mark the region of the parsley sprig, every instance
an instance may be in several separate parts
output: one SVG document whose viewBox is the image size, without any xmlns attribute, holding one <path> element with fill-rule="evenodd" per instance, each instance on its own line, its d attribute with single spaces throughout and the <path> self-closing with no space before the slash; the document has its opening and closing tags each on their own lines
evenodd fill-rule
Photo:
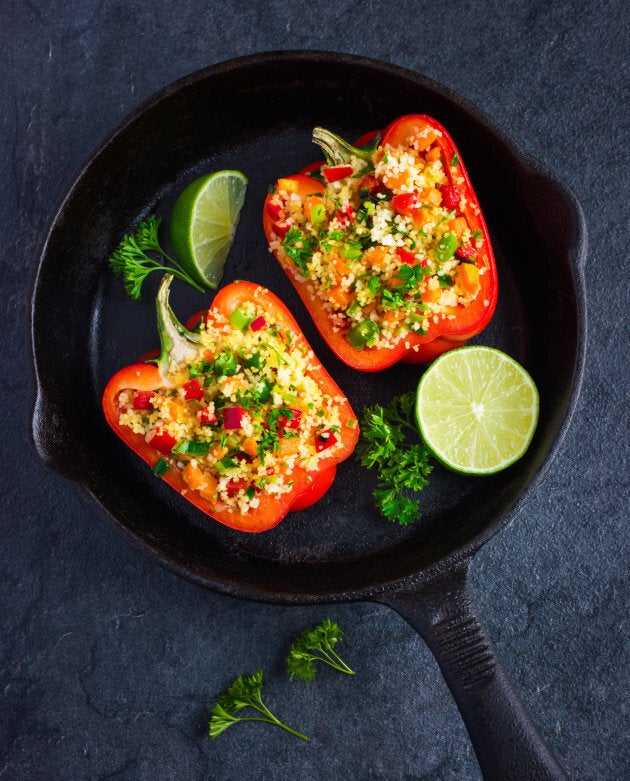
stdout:
<svg viewBox="0 0 630 781">
<path fill-rule="evenodd" d="M 282 722 L 269 710 L 262 700 L 263 672 L 262 669 L 248 676 L 238 676 L 219 697 L 211 712 L 209 727 L 209 734 L 212 739 L 216 738 L 228 728 L 239 722 L 246 721 L 266 722 L 280 727 L 299 738 L 305 740 L 310 740 L 307 736 L 303 735 Z M 241 710 L 250 707 L 262 715 L 259 716 L 236 716 Z"/>
<path fill-rule="evenodd" d="M 429 460 L 429 453 L 424 444 L 419 440 L 417 428 L 414 423 L 414 394 L 410 392 L 393 398 L 388 406 L 375 405 L 364 408 L 361 414 L 361 434 L 359 454 L 361 464 L 369 469 L 378 469 L 377 487 L 373 492 L 376 505 L 382 514 L 391 521 L 406 526 L 421 517 L 418 499 L 408 496 L 409 492 L 420 492 L 428 483 L 427 478 L 433 468 Z M 408 442 L 410 433 L 417 441 L 412 443 Z"/>
<path fill-rule="evenodd" d="M 287 663 L 287 670 L 292 681 L 294 677 L 303 680 L 311 680 L 315 675 L 315 669 L 314 662 L 319 661 L 324 663 L 345 674 L 354 675 L 353 671 L 334 650 L 334 646 L 343 639 L 343 634 L 337 623 L 326 618 L 321 624 L 305 631 L 295 637 L 290 647 Z"/>
<path fill-rule="evenodd" d="M 205 291 L 185 270 L 176 260 L 167 254 L 160 244 L 158 234 L 161 219 L 155 216 L 151 216 L 141 222 L 134 233 L 125 236 L 109 258 L 109 263 L 115 274 L 122 276 L 126 291 L 130 297 L 136 300 L 140 298 L 142 283 L 149 274 L 155 271 L 160 271 L 168 273 L 189 284 L 201 292 Z M 153 253 L 159 255 L 160 259 L 156 258 L 146 253 Z"/>
</svg>

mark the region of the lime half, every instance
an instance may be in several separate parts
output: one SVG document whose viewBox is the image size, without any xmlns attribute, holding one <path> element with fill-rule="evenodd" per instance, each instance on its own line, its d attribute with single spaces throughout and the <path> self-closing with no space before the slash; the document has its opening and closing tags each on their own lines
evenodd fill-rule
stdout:
<svg viewBox="0 0 630 781">
<path fill-rule="evenodd" d="M 537 389 L 532 379 L 523 367 L 508 355 L 496 349 L 482 346 L 461 347 L 445 353 L 427 369 L 419 383 L 416 400 L 416 413 L 419 430 L 425 443 L 439 461 L 453 470 L 468 474 L 490 474 L 501 470 L 513 463 L 525 453 L 536 428 L 539 405 Z"/>
<path fill-rule="evenodd" d="M 233 242 L 240 213 L 245 197 L 248 181 L 243 173 L 231 169 L 210 174 L 196 180 L 186 187 L 175 203 L 170 221 L 170 239 L 179 261 L 188 273 L 202 285 L 215 289 L 220 281 L 229 252 Z"/>
</svg>

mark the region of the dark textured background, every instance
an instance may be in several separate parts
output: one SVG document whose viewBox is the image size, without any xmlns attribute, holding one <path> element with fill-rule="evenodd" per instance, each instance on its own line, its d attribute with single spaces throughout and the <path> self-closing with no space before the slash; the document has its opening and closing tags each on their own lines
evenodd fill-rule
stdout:
<svg viewBox="0 0 630 781">
<path fill-rule="evenodd" d="M 0 620 L 0 778 L 7 781 L 98 779 L 143 780 L 428 779 L 458 781 L 480 778 L 474 754 L 445 684 L 421 639 L 393 611 L 370 604 L 309 608 L 254 605 L 206 592 L 155 566 L 96 518 L 92 509 L 41 467 L 30 445 L 28 301 L 39 246 L 56 203 L 73 174 L 105 134 L 146 97 L 188 72 L 236 56 L 273 49 L 327 49 L 370 56 L 414 69 L 456 91 L 481 108 L 572 187 L 585 208 L 590 234 L 588 263 L 589 339 L 585 384 L 571 431 L 544 481 L 516 521 L 483 549 L 473 562 L 472 584 L 498 651 L 532 715 L 572 779 L 628 779 L 627 512 L 628 507 L 627 408 L 628 99 L 628 11 L 624 2 L 375 2 L 257 3 L 229 0 L 225 3 L 153 1 L 3 2 L 0 10 L 0 220 L 3 230 L 0 384 L 4 408 Z M 267 672 L 267 704 L 314 738 L 308 745 L 266 725 L 239 725 L 211 743 L 206 735 L 209 706 L 234 675 L 261 667 Z M 345 629 L 344 654 L 359 674 L 352 680 L 322 670 L 311 686 L 287 682 L 282 663 L 291 634 L 329 615 Z"/>
</svg>

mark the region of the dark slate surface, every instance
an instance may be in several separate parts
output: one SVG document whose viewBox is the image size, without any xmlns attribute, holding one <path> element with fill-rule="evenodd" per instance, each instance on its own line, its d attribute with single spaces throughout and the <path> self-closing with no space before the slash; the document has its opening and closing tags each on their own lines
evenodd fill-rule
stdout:
<svg viewBox="0 0 630 781">
<path fill-rule="evenodd" d="M 423 779 L 461 781 L 481 777 L 467 735 L 439 672 L 420 638 L 393 611 L 367 603 L 326 608 L 275 607 L 241 602 L 204 591 L 155 566 L 97 519 L 94 510 L 39 464 L 29 443 L 28 299 L 39 243 L 65 184 L 101 138 L 139 102 L 172 81 L 203 66 L 248 53 L 285 48 L 328 49 L 367 55 L 412 68 L 450 87 L 480 107 L 572 187 L 586 209 L 591 244 L 587 267 L 590 324 L 585 384 L 572 429 L 544 481 L 517 520 L 482 550 L 473 564 L 473 587 L 498 651 L 532 715 L 572 779 L 610 780 L 628 778 L 627 663 L 627 294 L 628 200 L 627 4 L 621 3 L 382 2 L 255 3 L 247 2 L 44 2 L 2 3 L 0 75 L 0 223 L 3 227 L 1 388 L 4 407 L 0 637 L 0 779 L 13 781 L 96 779 L 139 780 Z M 211 744 L 206 735 L 209 706 L 235 674 L 265 667 L 269 705 L 314 738 L 306 745 L 278 730 L 254 724 L 239 725 Z M 281 663 L 291 634 L 329 615 L 345 628 L 344 650 L 359 676 L 351 680 L 323 672 L 311 685 L 289 684 Z"/>
</svg>

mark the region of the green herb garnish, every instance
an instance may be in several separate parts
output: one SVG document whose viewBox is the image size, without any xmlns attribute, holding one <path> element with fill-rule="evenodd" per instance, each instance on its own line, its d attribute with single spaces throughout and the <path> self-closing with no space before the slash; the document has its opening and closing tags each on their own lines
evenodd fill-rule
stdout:
<svg viewBox="0 0 630 781">
<path fill-rule="evenodd" d="M 285 236 L 283 241 L 283 245 L 286 255 L 291 258 L 298 269 L 307 275 L 308 271 L 307 263 L 312 258 L 315 240 L 314 238 L 309 238 L 295 227 L 291 227 Z"/>
<path fill-rule="evenodd" d="M 292 681 L 295 676 L 302 680 L 311 680 L 315 675 L 315 669 L 314 662 L 319 661 L 324 663 L 345 674 L 354 675 L 353 671 L 334 650 L 334 646 L 343 639 L 343 633 L 337 624 L 326 618 L 322 623 L 313 628 L 306 630 L 294 638 L 290 648 L 287 660 L 287 670 Z"/>
<path fill-rule="evenodd" d="M 161 246 L 158 237 L 158 231 L 161 221 L 159 217 L 151 216 L 139 224 L 134 234 L 126 235 L 109 258 L 109 264 L 116 275 L 122 276 L 126 292 L 133 299 L 139 299 L 141 294 L 141 287 L 144 280 L 149 274 L 155 271 L 160 271 L 168 273 L 189 284 L 200 292 L 204 292 L 204 288 L 199 285 L 183 268 L 175 259 L 167 254 Z M 148 254 L 150 252 L 159 255 L 162 262 Z"/>
<path fill-rule="evenodd" d="M 272 713 L 262 700 L 263 673 L 262 669 L 248 676 L 238 676 L 219 697 L 212 709 L 209 725 L 209 734 L 211 739 L 216 738 L 229 727 L 239 722 L 246 721 L 253 721 L 264 722 L 278 726 L 290 733 L 303 740 L 309 740 L 309 738 L 293 729 L 282 722 Z M 236 716 L 238 712 L 247 707 L 251 708 L 261 714 L 260 716 Z"/>
<path fill-rule="evenodd" d="M 361 414 L 361 436 L 359 446 L 360 463 L 369 469 L 378 469 L 378 484 L 373 493 L 376 505 L 384 517 L 401 525 L 408 525 L 421 517 L 418 499 L 409 496 L 409 492 L 420 492 L 428 483 L 427 478 L 433 468 L 429 461 L 429 452 L 420 440 L 414 421 L 414 392 L 393 398 L 388 406 L 376 405 L 364 408 Z M 412 444 L 407 440 L 409 432 L 418 440 Z"/>
</svg>

